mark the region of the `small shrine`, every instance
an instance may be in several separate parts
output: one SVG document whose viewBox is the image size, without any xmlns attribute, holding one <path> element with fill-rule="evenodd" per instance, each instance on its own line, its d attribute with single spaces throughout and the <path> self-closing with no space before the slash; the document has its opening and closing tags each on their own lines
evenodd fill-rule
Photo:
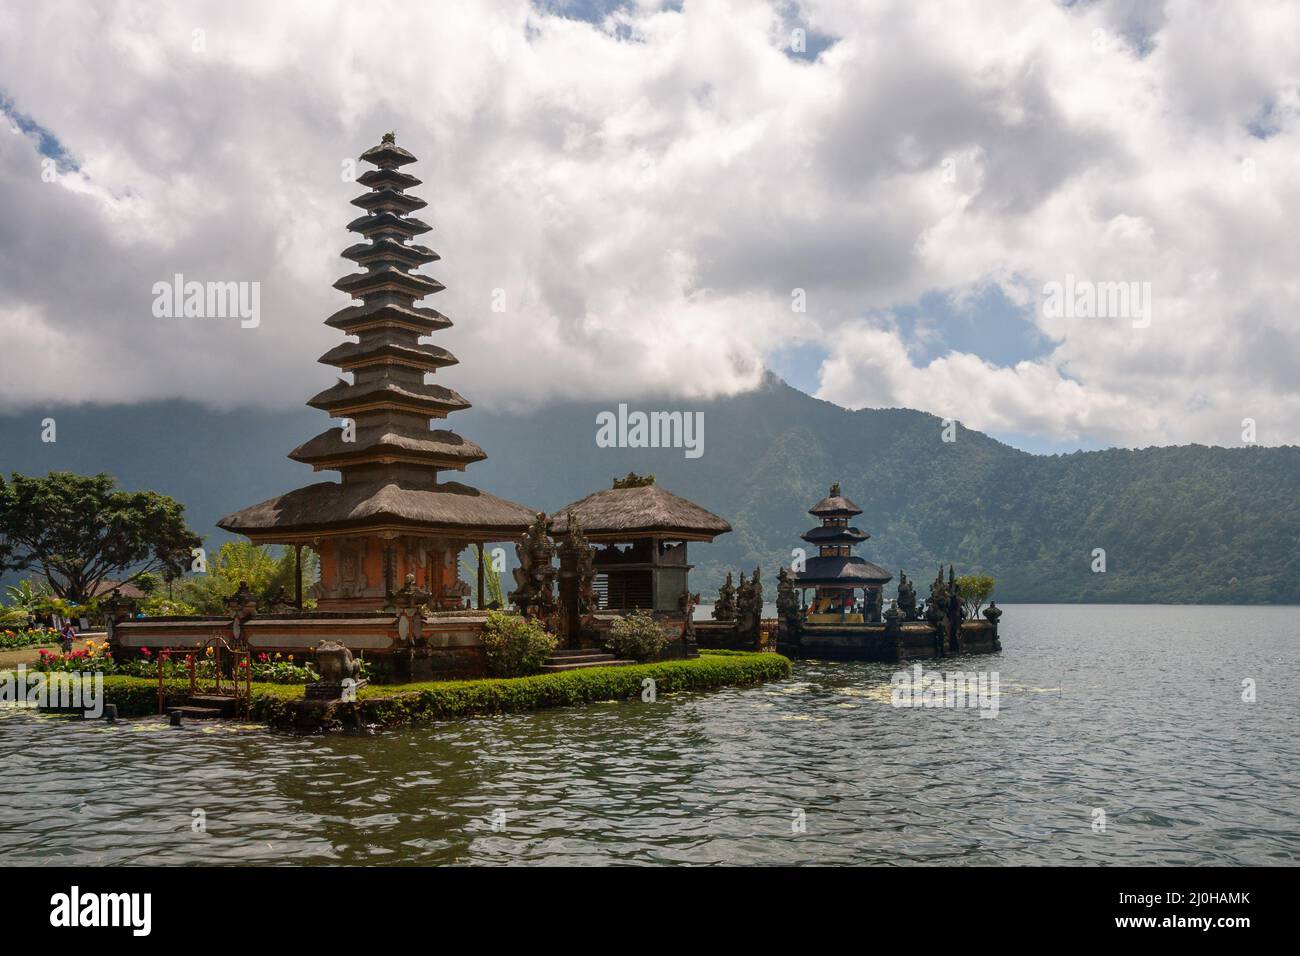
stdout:
<svg viewBox="0 0 1300 956">
<path fill-rule="evenodd" d="M 592 494 L 561 508 L 551 516 L 551 532 L 555 537 L 567 533 L 571 521 L 576 523 L 587 540 L 596 547 L 594 558 L 594 587 L 599 611 L 642 610 L 675 614 L 681 611 L 682 594 L 688 593 L 688 542 L 709 542 L 732 529 L 728 522 L 705 509 L 658 486 L 653 476 L 630 475 L 614 480 L 612 487 Z"/>
<path fill-rule="evenodd" d="M 809 623 L 880 623 L 882 619 L 882 588 L 893 578 L 889 572 L 875 564 L 853 554 L 853 548 L 870 538 L 869 534 L 848 523 L 852 518 L 863 513 L 861 509 L 844 495 L 838 482 L 830 486 L 829 493 L 808 511 L 822 523 L 800 536 L 804 541 L 817 547 L 819 553 L 806 559 L 802 568 L 797 567 L 789 574 L 794 585 L 800 591 L 802 603 L 807 607 L 805 620 Z M 806 595 L 810 588 L 815 593 L 811 605 L 807 604 Z"/>
<path fill-rule="evenodd" d="M 883 587 L 892 579 L 891 573 L 852 552 L 871 536 L 850 522 L 863 511 L 843 494 L 838 482 L 808 511 L 822 523 L 802 535 L 803 540 L 817 547 L 818 553 L 777 572 L 776 623 L 777 648 L 787 655 L 812 658 L 893 661 L 998 652 L 1001 648 L 998 625 L 1003 610 L 991 603 L 978 620 L 979 601 L 966 602 L 951 564 L 946 579 L 941 567 L 923 604 L 919 603 L 914 583 L 900 570 L 897 595 L 884 611 Z M 754 638 L 736 626 L 733 633 L 720 626 L 701 628 L 701 644 L 713 639 L 719 646 L 754 647 Z M 729 574 L 714 611 L 736 603 Z M 811 604 L 806 597 L 810 589 L 813 593 Z"/>
</svg>

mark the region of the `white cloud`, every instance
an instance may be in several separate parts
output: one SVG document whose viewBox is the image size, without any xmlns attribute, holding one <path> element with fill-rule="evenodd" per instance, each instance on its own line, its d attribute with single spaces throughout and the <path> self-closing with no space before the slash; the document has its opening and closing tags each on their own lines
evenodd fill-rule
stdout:
<svg viewBox="0 0 1300 956">
<path fill-rule="evenodd" d="M 1293 4 L 887 4 L 810 0 L 793 21 L 783 2 L 690 0 L 678 12 L 647 2 L 619 10 L 600 27 L 507 0 L 421 8 L 403 4 L 12 4 L 0 13 L 0 90 L 17 110 L 51 130 L 78 161 L 81 172 L 45 184 L 31 135 L 0 134 L 0 340 L 5 341 L 0 408 L 66 401 L 190 397 L 218 406 L 298 404 L 332 377 L 312 360 L 338 340 L 320 321 L 346 302 L 329 284 L 342 274 L 355 186 L 341 180 L 341 165 L 390 129 L 418 156 L 431 244 L 444 258 L 426 270 L 449 287 L 429 302 L 458 322 L 435 339 L 463 360 L 439 378 L 479 404 L 529 404 L 555 397 L 734 392 L 755 383 L 763 358 L 798 340 L 829 345 L 819 396 L 849 405 L 911 405 L 995 431 L 1128 443 L 1235 442 L 1244 416 L 1257 419 L 1262 442 L 1300 442 L 1299 338 L 1293 237 L 1300 196 L 1295 176 L 1300 80 L 1300 15 Z M 888 315 L 935 289 L 958 299 L 993 282 L 1032 308 L 1044 283 L 1066 277 L 1152 282 L 1153 324 L 1025 316 L 1055 343 L 1049 354 L 1003 368 L 962 352 L 919 363 Z M 150 286 L 179 272 L 188 278 L 262 281 L 263 322 L 253 331 L 230 321 L 152 318 Z M 779 49 L 795 22 L 837 39 L 815 62 L 797 61 Z M 808 313 L 790 313 L 791 289 L 807 289 Z M 491 312 L 493 289 L 504 289 L 507 312 Z M 923 315 L 920 326 L 942 339 L 943 325 Z"/>
</svg>

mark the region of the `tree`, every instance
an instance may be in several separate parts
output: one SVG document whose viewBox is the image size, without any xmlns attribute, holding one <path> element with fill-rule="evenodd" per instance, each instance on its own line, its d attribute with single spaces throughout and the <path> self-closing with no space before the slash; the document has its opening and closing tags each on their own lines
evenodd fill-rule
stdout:
<svg viewBox="0 0 1300 956">
<path fill-rule="evenodd" d="M 220 614 L 225 612 L 224 601 L 236 592 L 241 582 L 248 584 L 250 590 L 257 598 L 259 606 L 267 608 L 280 593 L 292 601 L 295 593 L 295 557 L 293 548 L 285 548 L 277 558 L 268 547 L 245 542 L 232 541 L 223 544 L 214 559 L 209 561 L 207 574 L 187 577 L 181 591 L 182 600 L 196 607 L 201 613 Z M 304 591 L 319 574 L 318 558 L 309 547 L 302 550 Z"/>
<path fill-rule="evenodd" d="M 24 579 L 17 584 L 5 587 L 7 606 L 0 615 L 0 624 L 24 626 L 30 625 L 41 611 L 41 606 L 49 592 L 48 586 L 43 583 L 33 584 L 30 580 Z"/>
<path fill-rule="evenodd" d="M 7 586 L 5 590 L 10 608 L 22 610 L 32 615 L 36 614 L 39 604 L 48 592 L 48 586 L 41 583 L 34 585 L 30 580 L 24 579 L 16 585 Z"/>
<path fill-rule="evenodd" d="M 976 619 L 984 603 L 992 594 L 995 584 L 995 579 L 989 575 L 978 575 L 972 574 L 958 577 L 955 581 L 958 595 L 961 599 L 965 607 L 967 619 Z"/>
<path fill-rule="evenodd" d="M 55 596 L 76 603 L 86 603 L 107 579 L 131 581 L 148 572 L 181 573 L 191 561 L 191 550 L 202 542 L 184 523 L 184 506 L 170 497 L 150 491 L 130 492 L 119 490 L 111 475 L 84 476 L 68 472 L 53 472 L 42 478 L 12 474 L 8 483 L 0 475 L 0 572 L 39 570 Z"/>
</svg>

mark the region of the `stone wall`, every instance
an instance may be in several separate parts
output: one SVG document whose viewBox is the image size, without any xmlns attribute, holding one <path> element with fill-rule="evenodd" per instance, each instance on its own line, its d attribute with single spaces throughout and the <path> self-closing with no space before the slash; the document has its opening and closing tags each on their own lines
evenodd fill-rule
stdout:
<svg viewBox="0 0 1300 956">
<path fill-rule="evenodd" d="M 217 637 L 233 647 L 245 640 L 255 659 L 260 653 L 294 655 L 304 659 L 324 640 L 336 641 L 391 673 L 392 679 L 409 680 L 485 676 L 486 658 L 481 640 L 486 613 L 468 612 L 450 615 L 437 613 L 417 623 L 397 613 L 360 616 L 319 614 L 258 616 L 242 621 L 232 618 L 204 617 L 131 620 L 115 623 L 109 631 L 109 643 L 128 655 L 138 655 L 139 648 L 183 650 L 200 647 Z"/>
</svg>

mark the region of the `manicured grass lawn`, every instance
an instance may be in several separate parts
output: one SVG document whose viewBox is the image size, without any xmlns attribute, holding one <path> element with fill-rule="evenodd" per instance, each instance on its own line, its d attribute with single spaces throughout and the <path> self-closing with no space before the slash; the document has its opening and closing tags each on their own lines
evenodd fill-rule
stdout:
<svg viewBox="0 0 1300 956">
<path fill-rule="evenodd" d="M 50 643 L 38 645 L 33 645 L 25 647 L 0 651 L 0 668 L 15 667 L 21 664 L 32 664 L 37 661 L 39 650 L 43 648 L 52 650 L 57 649 L 57 644 Z"/>
</svg>

